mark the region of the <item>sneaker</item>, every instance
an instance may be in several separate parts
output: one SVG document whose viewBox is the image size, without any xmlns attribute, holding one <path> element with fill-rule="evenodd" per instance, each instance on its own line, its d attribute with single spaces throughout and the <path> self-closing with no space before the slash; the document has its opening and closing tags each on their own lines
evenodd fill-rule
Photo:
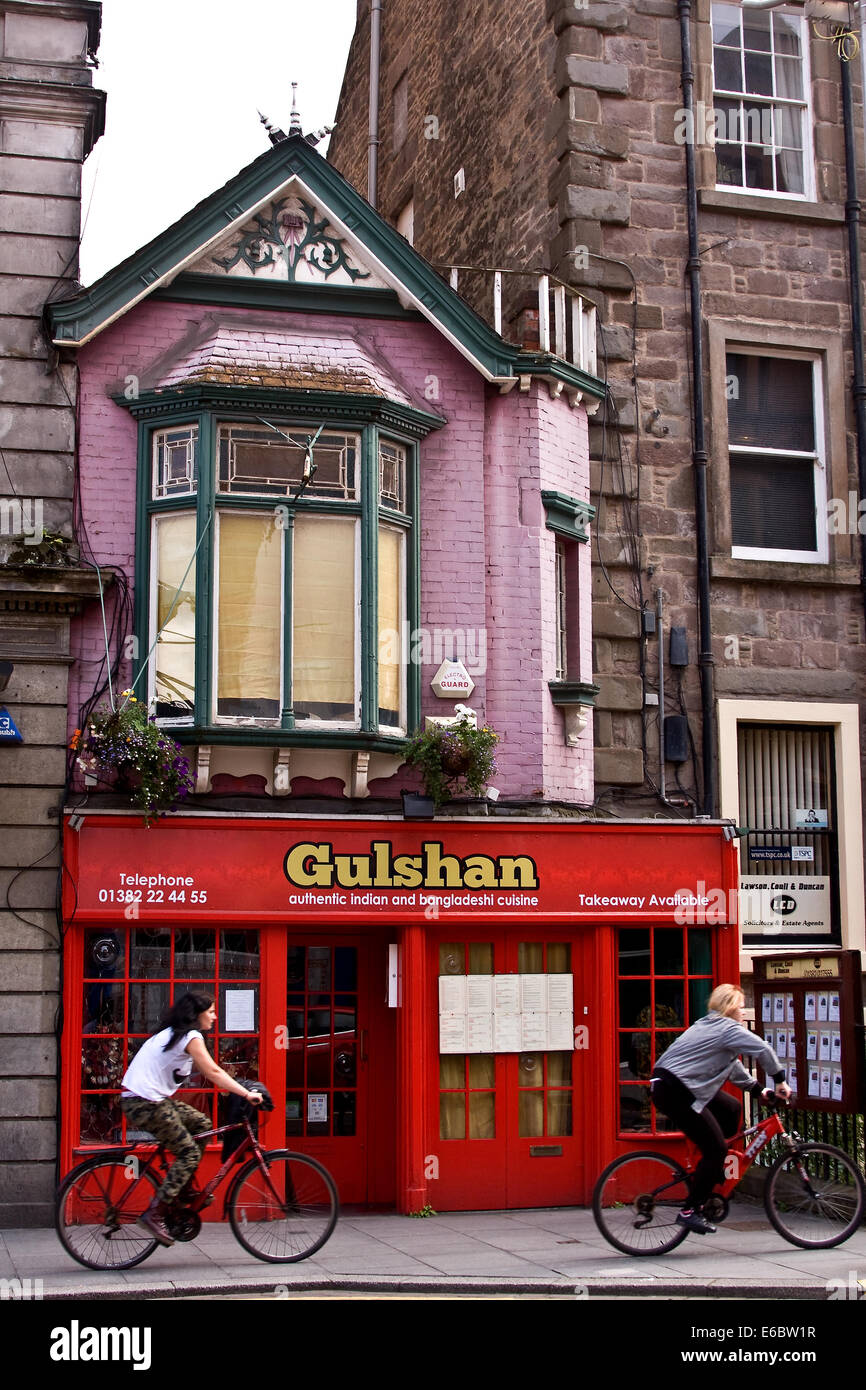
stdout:
<svg viewBox="0 0 866 1390">
<path fill-rule="evenodd" d="M 717 1228 L 713 1225 L 698 1211 L 681 1211 L 676 1218 L 676 1224 L 687 1227 L 690 1231 L 701 1234 L 716 1233 Z"/>
<path fill-rule="evenodd" d="M 144 1229 L 161 1244 L 165 1246 L 170 1246 L 174 1244 L 174 1240 L 166 1228 L 164 1222 L 166 1211 L 166 1205 L 155 1198 L 147 1209 L 138 1219 L 137 1224 Z"/>
</svg>

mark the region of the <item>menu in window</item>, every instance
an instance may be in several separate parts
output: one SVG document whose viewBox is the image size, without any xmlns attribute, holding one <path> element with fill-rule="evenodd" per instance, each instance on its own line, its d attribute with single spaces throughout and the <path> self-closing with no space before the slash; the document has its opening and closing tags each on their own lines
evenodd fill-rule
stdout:
<svg viewBox="0 0 866 1390">
<path fill-rule="evenodd" d="M 439 1049 L 442 1054 L 467 1053 L 467 1022 L 465 1013 L 446 1013 L 440 1012 L 439 1026 L 440 1030 L 440 1042 Z"/>
<path fill-rule="evenodd" d="M 520 977 L 516 975 L 498 975 L 492 977 L 494 984 L 494 1011 L 498 1014 L 511 1014 L 520 1015 Z"/>
<path fill-rule="evenodd" d="M 495 1011 L 494 1016 L 494 1044 L 492 1050 L 499 1053 L 504 1052 L 517 1052 L 521 1050 L 521 1023 L 522 1017 L 519 1012 L 505 1012 Z"/>
<path fill-rule="evenodd" d="M 520 976 L 521 1002 L 521 1008 L 524 1013 L 547 1009 L 547 976 L 543 974 L 525 974 Z"/>
<path fill-rule="evenodd" d="M 440 1053 L 480 1053 L 524 1051 L 571 1051 L 574 1046 L 573 1008 L 573 975 L 529 973 L 508 975 L 441 976 L 439 980 Z"/>
<path fill-rule="evenodd" d="M 439 976 L 439 1004 L 440 1012 L 464 1014 L 466 1009 L 466 976 Z"/>
<path fill-rule="evenodd" d="M 223 1031 L 227 1033 L 250 1032 L 255 1031 L 255 989 L 235 989 L 227 988 L 225 994 L 225 1006 Z"/>
<path fill-rule="evenodd" d="M 546 1049 L 550 1051 L 573 1050 L 574 1044 L 573 1012 L 564 1010 L 553 1010 L 548 1012 L 548 1035 Z"/>
</svg>

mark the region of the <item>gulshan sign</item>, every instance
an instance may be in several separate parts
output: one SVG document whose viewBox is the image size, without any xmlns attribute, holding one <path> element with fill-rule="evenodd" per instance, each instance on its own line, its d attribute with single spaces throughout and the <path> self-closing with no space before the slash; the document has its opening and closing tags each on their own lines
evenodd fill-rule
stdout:
<svg viewBox="0 0 866 1390">
<path fill-rule="evenodd" d="M 461 858 L 444 852 L 441 841 L 425 841 L 417 855 L 395 854 L 390 840 L 373 841 L 367 854 L 336 853 L 331 843 L 301 843 L 294 845 L 285 857 L 284 870 L 290 883 L 297 887 L 388 888 L 486 888 L 531 889 L 539 887 L 537 864 L 530 856 L 494 856 L 478 853 Z"/>
<path fill-rule="evenodd" d="M 121 915 L 159 922 L 195 919 L 350 921 L 368 915 L 406 921 L 418 916 L 509 921 L 532 912 L 554 920 L 720 922 L 724 914 L 709 915 L 708 904 L 736 900 L 734 863 L 718 826 L 608 826 L 529 822 L 463 822 L 425 827 L 400 821 L 314 822 L 280 818 L 244 821 L 186 817 L 159 821 L 148 830 L 130 818 L 88 816 L 78 832 L 66 830 L 65 910 L 68 920 L 107 920 Z"/>
</svg>

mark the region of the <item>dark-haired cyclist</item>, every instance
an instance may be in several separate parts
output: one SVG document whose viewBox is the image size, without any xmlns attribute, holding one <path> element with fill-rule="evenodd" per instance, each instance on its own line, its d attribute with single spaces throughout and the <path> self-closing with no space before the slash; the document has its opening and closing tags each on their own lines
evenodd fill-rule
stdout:
<svg viewBox="0 0 866 1390">
<path fill-rule="evenodd" d="M 131 1127 L 148 1131 L 175 1156 L 160 1189 L 138 1222 L 165 1246 L 174 1242 L 165 1225 L 166 1209 L 190 1183 L 204 1153 L 204 1143 L 194 1138 L 212 1128 L 209 1117 L 188 1104 L 171 1099 L 194 1069 L 220 1090 L 236 1094 L 257 1105 L 262 1095 L 248 1089 L 217 1065 L 205 1046 L 203 1035 L 214 1027 L 216 1015 L 213 998 L 187 990 L 163 1016 L 161 1028 L 144 1043 L 131 1062 L 122 1080 L 121 1107 Z"/>
</svg>

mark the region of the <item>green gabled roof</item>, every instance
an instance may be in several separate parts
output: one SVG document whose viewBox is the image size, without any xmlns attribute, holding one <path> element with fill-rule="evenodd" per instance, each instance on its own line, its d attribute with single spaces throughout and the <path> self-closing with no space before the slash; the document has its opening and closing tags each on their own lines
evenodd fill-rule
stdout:
<svg viewBox="0 0 866 1390">
<path fill-rule="evenodd" d="M 564 387 L 602 398 L 606 389 L 600 380 L 550 354 L 531 353 L 506 343 L 304 138 L 296 136 L 274 146 L 166 230 L 83 291 L 45 306 L 53 340 L 59 346 L 81 346 L 149 295 L 161 289 L 201 258 L 208 248 L 243 226 L 263 205 L 285 191 L 290 181 L 298 181 L 303 191 L 326 211 L 331 222 L 359 245 L 367 262 L 398 292 L 401 303 L 417 310 L 435 327 L 489 380 L 510 381 L 521 375 L 544 375 L 562 382 Z M 343 287 L 340 296 L 357 295 L 360 314 L 369 290 Z M 297 307 L 298 286 L 289 286 L 292 306 Z M 219 282 L 224 295 L 229 283 L 241 287 L 242 281 Z"/>
</svg>

